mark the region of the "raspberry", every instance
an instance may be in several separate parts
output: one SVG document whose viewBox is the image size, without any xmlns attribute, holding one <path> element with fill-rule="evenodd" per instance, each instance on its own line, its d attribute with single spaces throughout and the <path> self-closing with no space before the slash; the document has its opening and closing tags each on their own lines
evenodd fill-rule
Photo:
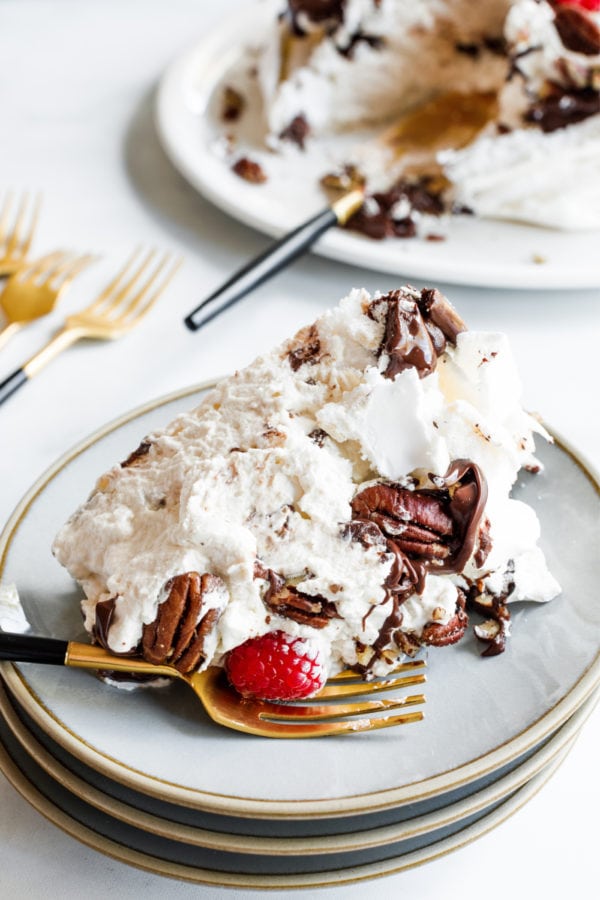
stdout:
<svg viewBox="0 0 600 900">
<path fill-rule="evenodd" d="M 324 685 L 326 677 L 318 649 L 311 641 L 294 638 L 278 630 L 246 641 L 228 653 L 225 662 L 225 668 L 231 684 L 243 697 L 270 700 L 294 700 L 308 697 L 319 691 Z"/>
<path fill-rule="evenodd" d="M 560 6 L 565 5 L 577 7 L 590 11 L 600 12 L 600 0 L 555 0 L 556 4 Z"/>
</svg>

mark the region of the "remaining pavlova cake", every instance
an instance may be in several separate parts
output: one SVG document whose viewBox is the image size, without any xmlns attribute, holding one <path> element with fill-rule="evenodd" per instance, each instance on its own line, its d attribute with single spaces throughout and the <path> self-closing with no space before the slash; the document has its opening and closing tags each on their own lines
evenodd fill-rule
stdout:
<svg viewBox="0 0 600 900">
<path fill-rule="evenodd" d="M 283 150 L 290 141 L 305 147 L 312 138 L 402 119 L 405 113 L 444 94 L 451 105 L 458 95 L 490 99 L 478 136 L 466 147 L 440 153 L 418 166 L 403 153 L 393 160 L 374 142 L 349 151 L 326 181 L 344 187 L 366 180 L 370 201 L 350 225 L 374 237 L 413 235 L 419 215 L 466 210 L 485 217 L 516 219 L 557 228 L 582 229 L 600 227 L 600 0 L 411 0 L 290 0 L 282 4 L 282 14 L 272 27 L 259 70 L 270 145 Z"/>
<path fill-rule="evenodd" d="M 488 656 L 504 649 L 510 618 L 506 603 L 515 600 L 547 601 L 560 591 L 538 547 L 539 525 L 533 509 L 508 495 L 521 467 L 536 470 L 532 432 L 545 432 L 520 406 L 518 379 L 506 336 L 468 331 L 451 305 L 437 290 L 404 288 L 376 298 L 358 289 L 292 339 L 210 390 L 199 407 L 178 417 L 163 430 L 147 436 L 127 459 L 101 477 L 89 499 L 60 530 L 53 551 L 83 588 L 85 625 L 92 638 L 117 653 L 139 652 L 153 662 L 169 661 L 183 670 L 226 664 L 239 647 L 291 644 L 318 668 L 318 680 L 347 666 L 366 676 L 385 674 L 395 661 L 425 645 L 451 645 L 465 634 L 469 606 L 488 617 L 476 632 L 485 642 Z"/>
</svg>

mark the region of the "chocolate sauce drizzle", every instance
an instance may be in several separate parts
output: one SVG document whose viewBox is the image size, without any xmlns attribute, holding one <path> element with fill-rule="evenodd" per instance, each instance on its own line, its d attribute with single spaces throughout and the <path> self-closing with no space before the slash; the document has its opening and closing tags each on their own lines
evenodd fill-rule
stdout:
<svg viewBox="0 0 600 900">
<path fill-rule="evenodd" d="M 415 368 L 422 379 L 435 370 L 438 358 L 445 350 L 448 343 L 455 345 L 459 333 L 466 331 L 466 326 L 447 299 L 436 289 L 423 288 L 420 292 L 415 291 L 397 290 L 373 301 L 368 310 L 369 317 L 379 322 L 384 315 L 384 335 L 377 355 L 387 357 L 388 362 L 384 373 L 385 377 L 392 379 L 397 375 L 409 368 Z"/>
</svg>

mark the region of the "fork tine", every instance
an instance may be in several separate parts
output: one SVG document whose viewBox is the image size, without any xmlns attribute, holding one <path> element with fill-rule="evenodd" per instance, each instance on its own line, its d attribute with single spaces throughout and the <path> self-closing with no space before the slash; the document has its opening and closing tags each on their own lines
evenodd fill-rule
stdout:
<svg viewBox="0 0 600 900">
<path fill-rule="evenodd" d="M 256 729 L 255 732 L 264 736 L 283 738 L 311 738 L 335 736 L 373 731 L 407 724 L 423 720 L 424 716 L 422 710 L 394 715 L 377 716 L 372 718 L 366 717 L 340 722 L 287 723 L 263 721 L 263 730 Z"/>
<path fill-rule="evenodd" d="M 418 658 L 420 659 L 413 659 L 400 663 L 393 667 L 386 673 L 385 678 L 400 672 L 410 671 L 419 668 L 424 668 L 426 665 L 426 659 Z M 351 680 L 358 681 L 361 677 L 357 672 L 350 669 L 346 669 L 341 672 L 327 679 L 327 684 L 334 684 Z M 367 686 L 371 683 L 362 681 L 362 684 Z"/>
<path fill-rule="evenodd" d="M 12 191 L 8 191 L 3 200 L 2 210 L 0 214 L 0 244 L 3 244 L 6 239 L 9 215 L 13 200 L 13 195 Z"/>
<path fill-rule="evenodd" d="M 292 722 L 330 720 L 367 715 L 425 703 L 425 697 L 422 693 L 402 698 L 376 700 L 372 700 L 351 704 L 293 705 L 264 704 L 269 708 L 260 710 L 259 717 L 266 718 L 271 721 Z"/>
<path fill-rule="evenodd" d="M 425 683 L 427 677 L 422 673 L 414 675 L 368 683 L 363 682 L 350 684 L 328 684 L 318 693 L 318 698 L 328 699 L 337 698 L 376 694 L 412 685 Z"/>
<path fill-rule="evenodd" d="M 38 222 L 41 205 L 41 195 L 37 193 L 34 200 L 33 211 L 30 219 L 29 228 L 23 239 L 21 246 L 21 253 L 24 258 L 29 251 Z"/>
<path fill-rule="evenodd" d="M 14 222 L 10 236 L 8 240 L 6 248 L 8 255 L 14 254 L 21 242 L 21 233 L 24 225 L 25 215 L 29 199 L 28 195 L 26 192 L 22 197 L 17 212 L 16 218 Z"/>
<path fill-rule="evenodd" d="M 138 247 L 129 258 L 121 270 L 117 274 L 105 287 L 91 304 L 88 305 L 86 312 L 94 312 L 109 299 L 114 292 L 121 287 L 122 282 L 127 276 L 131 270 L 136 260 L 139 258 L 142 248 Z"/>
<path fill-rule="evenodd" d="M 139 321 L 149 312 L 183 263 L 183 259 L 178 257 L 164 275 L 160 284 L 156 286 L 157 279 L 165 270 L 171 258 L 170 254 L 165 254 L 146 283 L 128 304 L 121 314 L 128 324 Z M 151 295 L 147 296 L 149 290 L 155 286 L 155 290 Z"/>
<path fill-rule="evenodd" d="M 88 308 L 87 311 L 101 312 L 103 314 L 115 311 L 118 307 L 127 297 L 156 255 L 156 250 L 150 250 L 145 257 L 133 272 L 129 276 L 127 282 L 118 284 L 111 290 L 109 285 Z M 123 276 L 127 273 L 131 272 L 132 264 L 136 258 L 139 258 L 140 250 L 136 250 L 134 255 L 128 263 L 123 271 Z"/>
<path fill-rule="evenodd" d="M 75 258 L 67 259 L 55 267 L 49 278 L 55 282 L 55 286 L 59 289 L 66 287 L 81 271 L 97 259 L 96 255 L 90 254 L 86 254 Z"/>
<path fill-rule="evenodd" d="M 24 281 L 34 281 L 44 274 L 51 278 L 50 273 L 54 271 L 55 266 L 64 259 L 71 255 L 65 251 L 55 251 L 37 260 L 29 267 L 24 271 Z"/>
</svg>

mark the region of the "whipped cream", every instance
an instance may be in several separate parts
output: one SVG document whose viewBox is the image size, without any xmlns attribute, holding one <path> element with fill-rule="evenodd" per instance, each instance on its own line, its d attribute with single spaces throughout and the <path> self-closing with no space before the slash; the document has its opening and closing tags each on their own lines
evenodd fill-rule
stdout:
<svg viewBox="0 0 600 900">
<path fill-rule="evenodd" d="M 0 584 L 0 630 L 7 632 L 18 633 L 24 633 L 30 630 L 30 625 L 25 615 L 16 585 L 11 583 Z"/>
<path fill-rule="evenodd" d="M 455 45 L 481 45 L 484 38 L 499 38 L 503 20 L 510 0 L 498 0 L 494 3 L 474 4 L 468 0 L 380 0 L 346 0 L 340 25 L 332 31 L 329 23 L 312 23 L 304 17 L 306 35 L 295 37 L 286 20 L 275 23 L 267 37 L 259 73 L 272 143 L 296 116 L 302 114 L 308 118 L 313 134 L 321 134 L 371 122 L 381 122 L 427 100 L 443 86 L 444 90 L 493 90 L 505 79 L 507 64 L 504 58 L 484 50 L 477 60 L 467 52 L 457 54 Z"/>
<path fill-rule="evenodd" d="M 596 80 L 596 91 L 600 86 L 600 54 L 590 55 L 568 49 L 561 39 L 555 23 L 555 11 L 549 3 L 535 0 L 520 0 L 509 10 L 505 25 L 505 34 L 518 70 L 524 79 L 526 91 L 532 95 L 540 94 L 548 82 L 566 86 L 589 87 Z M 600 13 L 585 9 L 585 15 L 600 28 Z"/>
<path fill-rule="evenodd" d="M 217 576 L 217 586 L 204 596 L 202 614 L 212 611 L 217 622 L 204 646 L 204 665 L 221 663 L 226 652 L 249 638 L 273 629 L 314 640 L 329 672 L 361 662 L 362 647 L 384 646 L 400 653 L 391 636 L 381 637 L 394 613 L 403 632 L 417 642 L 433 624 L 442 627 L 453 621 L 461 594 L 477 582 L 479 591 L 516 599 L 548 600 L 560 590 L 537 547 L 539 528 L 534 511 L 508 496 L 521 466 L 535 466 L 533 434 L 545 432 L 520 406 L 520 384 L 508 343 L 504 335 L 462 331 L 419 371 L 400 357 L 390 338 L 390 315 L 413 308 L 422 294 L 406 288 L 374 301 L 365 290 L 355 290 L 307 329 L 215 387 L 195 410 L 180 415 L 164 429 L 147 436 L 136 454 L 101 477 L 87 502 L 76 511 L 57 536 L 52 551 L 80 583 L 86 595 L 82 603 L 87 631 L 96 633 L 98 602 L 115 602 L 106 642 L 113 651 L 124 652 L 138 647 L 145 627 L 155 620 L 169 580 L 187 571 Z M 435 486 L 455 460 L 468 459 L 479 468 L 487 484 L 486 518 L 493 547 L 484 562 L 474 551 L 461 571 L 441 575 L 429 566 L 417 590 L 409 589 L 400 607 L 387 586 L 397 559 L 388 544 L 350 539 L 354 501 L 367 485 L 394 484 Z M 303 597 L 328 603 L 336 613 L 318 627 L 268 604 L 267 570 Z M 385 671 L 388 662 L 376 658 L 369 671 Z"/>
<path fill-rule="evenodd" d="M 312 137 L 384 123 L 444 92 L 494 92 L 498 98 L 498 115 L 469 147 L 443 152 L 426 164 L 440 170 L 452 186 L 442 197 L 448 209 L 467 208 L 480 217 L 502 219 L 567 230 L 594 230 L 600 226 L 600 54 L 564 38 L 558 23 L 566 8 L 541 0 L 504 0 L 475 4 L 466 0 L 347 0 L 333 21 L 319 22 L 302 13 L 296 31 L 287 16 L 273 25 L 260 73 L 270 145 L 288 153 L 284 130 L 299 115 L 307 121 Z M 360 170 L 370 194 L 386 191 L 416 164 L 423 170 L 423 160 L 394 155 L 384 142 L 364 140 L 343 148 L 339 168 L 348 163 Z M 432 229 L 432 218 L 416 209 L 390 214 L 392 219 L 411 217 L 416 235 L 427 235 Z M 600 27 L 600 12 L 581 10 L 591 27 Z"/>
</svg>

